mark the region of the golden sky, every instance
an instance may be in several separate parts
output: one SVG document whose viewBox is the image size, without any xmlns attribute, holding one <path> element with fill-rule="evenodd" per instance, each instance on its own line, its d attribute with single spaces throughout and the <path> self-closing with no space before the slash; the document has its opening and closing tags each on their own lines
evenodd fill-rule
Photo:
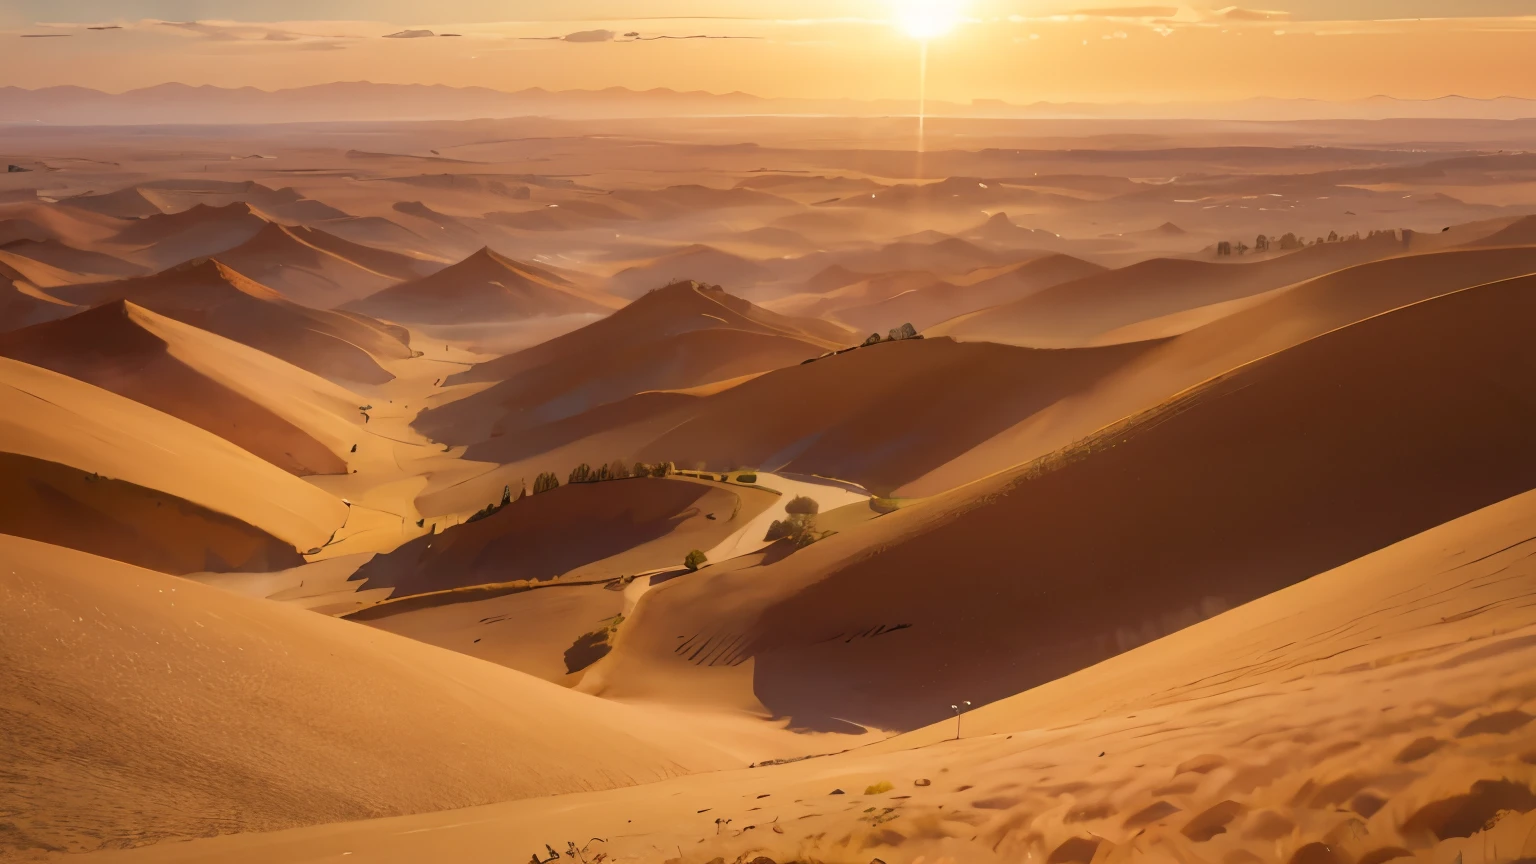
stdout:
<svg viewBox="0 0 1536 864">
<path fill-rule="evenodd" d="M 918 42 L 898 26 L 902 4 L 936 4 L 961 20 L 930 46 L 930 96 L 959 102 L 988 97 L 1012 102 L 1228 100 L 1257 96 L 1351 99 L 1380 94 L 1419 99 L 1448 95 L 1536 97 L 1536 0 L 1274 0 L 1257 9 L 1218 4 L 1051 0 L 793 0 L 438 0 L 263 0 L 9 0 L 0 10 L 0 84 L 34 88 L 64 83 L 117 91 L 172 81 L 273 89 L 342 80 L 482 86 L 506 90 L 624 87 L 749 92 L 765 96 L 911 99 L 915 84 Z M 384 38 L 404 29 L 460 34 L 456 37 Z"/>
</svg>

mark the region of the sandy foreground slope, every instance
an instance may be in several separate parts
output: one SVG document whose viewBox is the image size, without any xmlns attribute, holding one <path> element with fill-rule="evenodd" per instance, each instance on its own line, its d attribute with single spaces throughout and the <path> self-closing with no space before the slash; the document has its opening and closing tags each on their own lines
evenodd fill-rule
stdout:
<svg viewBox="0 0 1536 864">
<path fill-rule="evenodd" d="M 204 430 L 107 391 L 48 370 L 0 358 L 0 452 L 70 469 L 78 473 L 157 491 L 265 532 L 299 551 L 322 546 L 345 519 L 347 509 L 336 498 Z M 101 512 L 111 521 L 133 516 L 132 501 L 118 502 L 129 509 L 114 515 L 111 508 Z M 93 540 L 93 531 L 82 526 L 73 532 L 82 543 Z M 181 539 L 194 554 L 199 537 L 191 532 Z M 72 534 L 69 521 L 52 528 L 66 537 Z M 172 514 L 139 513 L 165 519 Z M 174 535 L 174 523 L 162 526 Z"/>
<path fill-rule="evenodd" d="M 0 784 L 7 825 L 0 833 L 0 856 L 34 846 L 72 851 L 467 806 L 501 800 L 613 787 L 742 763 L 638 710 L 585 697 L 506 669 L 365 627 L 31 541 L 0 536 L 0 680 L 4 774 Z"/>
<path fill-rule="evenodd" d="M 1536 310 L 1536 281 L 1529 277 L 1458 292 L 1370 319 L 1235 370 L 1158 408 L 1051 457 L 883 517 L 862 530 L 830 538 L 775 564 L 674 581 L 648 594 L 606 659 L 604 696 L 664 700 L 697 691 L 703 681 L 745 678 L 767 709 L 811 727 L 838 720 L 887 729 L 911 729 L 944 715 L 955 695 L 990 702 L 1066 674 L 1536 485 L 1536 460 L 1526 443 L 1536 426 L 1536 403 L 1524 383 L 1536 370 L 1525 323 Z"/>
<path fill-rule="evenodd" d="M 0 355 L 52 370 L 118 394 L 202 428 L 283 469 L 299 475 L 347 473 L 346 455 L 361 435 L 363 399 L 322 378 L 249 347 L 171 319 L 125 301 L 115 301 L 56 322 L 0 335 Z"/>
<path fill-rule="evenodd" d="M 586 858 L 702 864 L 711 860 L 865 862 L 1125 861 L 1250 862 L 1506 862 L 1536 853 L 1536 644 L 1536 558 L 1532 554 L 1536 492 L 1507 500 L 1063 679 L 969 714 L 957 743 L 953 720 L 851 753 L 779 766 L 695 776 L 627 789 L 515 802 L 459 811 L 205 840 L 89 856 L 84 861 L 247 864 L 331 862 L 491 864 L 577 843 Z"/>
</svg>

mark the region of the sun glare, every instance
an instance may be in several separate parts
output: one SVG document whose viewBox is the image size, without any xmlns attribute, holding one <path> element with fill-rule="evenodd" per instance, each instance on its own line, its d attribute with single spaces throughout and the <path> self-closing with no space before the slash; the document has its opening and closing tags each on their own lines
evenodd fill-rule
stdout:
<svg viewBox="0 0 1536 864">
<path fill-rule="evenodd" d="M 897 0 L 896 19 L 901 28 L 911 37 L 925 42 L 945 35 L 960 22 L 960 0 Z"/>
</svg>

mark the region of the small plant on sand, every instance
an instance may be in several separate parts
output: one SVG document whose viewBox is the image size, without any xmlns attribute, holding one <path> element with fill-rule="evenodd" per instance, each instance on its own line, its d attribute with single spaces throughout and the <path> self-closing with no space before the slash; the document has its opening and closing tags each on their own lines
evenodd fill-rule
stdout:
<svg viewBox="0 0 1536 864">
<path fill-rule="evenodd" d="M 707 563 L 707 556 L 700 550 L 695 549 L 688 553 L 684 560 L 685 567 L 691 572 L 697 571 L 703 564 Z"/>
<path fill-rule="evenodd" d="M 555 474 L 551 472 L 540 473 L 536 479 L 533 488 L 533 494 L 537 495 L 546 492 L 556 489 L 560 486 L 560 482 Z"/>
<path fill-rule="evenodd" d="M 819 503 L 814 499 L 804 496 L 797 496 L 786 505 L 786 513 L 793 515 L 800 515 L 813 516 L 819 514 Z"/>
<path fill-rule="evenodd" d="M 881 781 L 866 787 L 864 795 L 879 795 L 893 790 L 894 786 L 888 781 Z"/>
</svg>

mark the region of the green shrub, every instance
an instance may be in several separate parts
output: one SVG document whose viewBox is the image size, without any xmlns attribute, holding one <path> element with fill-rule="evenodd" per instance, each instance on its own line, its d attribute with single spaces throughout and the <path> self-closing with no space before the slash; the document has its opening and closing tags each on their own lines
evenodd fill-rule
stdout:
<svg viewBox="0 0 1536 864">
<path fill-rule="evenodd" d="M 690 572 L 698 570 L 703 564 L 707 563 L 707 556 L 700 550 L 694 549 L 685 557 L 684 564 Z"/>
</svg>

